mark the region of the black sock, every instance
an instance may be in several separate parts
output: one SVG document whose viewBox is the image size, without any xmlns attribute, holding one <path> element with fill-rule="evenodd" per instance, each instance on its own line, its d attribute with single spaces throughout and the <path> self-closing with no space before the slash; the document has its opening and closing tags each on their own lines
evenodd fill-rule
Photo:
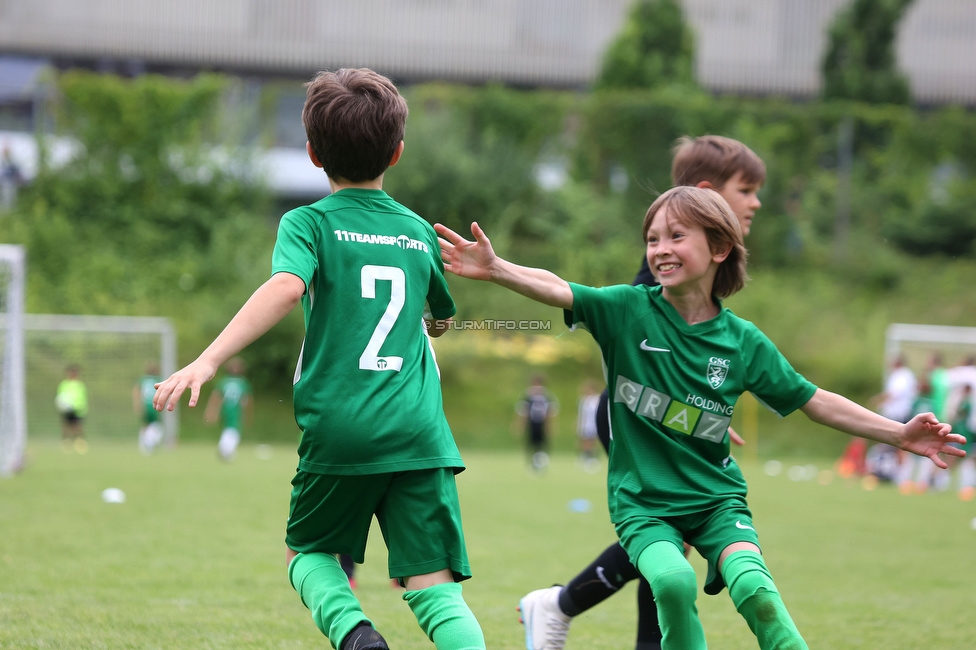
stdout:
<svg viewBox="0 0 976 650">
<path fill-rule="evenodd" d="M 602 552 L 596 560 L 564 586 L 559 595 L 559 606 L 566 615 L 575 616 L 595 606 L 618 591 L 626 583 L 639 577 L 639 573 L 630 561 L 629 556 L 619 543 L 615 543 Z"/>
<path fill-rule="evenodd" d="M 641 576 L 639 582 L 637 596 L 638 605 L 637 650 L 660 650 L 663 634 L 660 628 L 656 605 L 651 588 L 646 579 Z"/>
<path fill-rule="evenodd" d="M 339 556 L 340 566 L 348 578 L 354 578 L 355 564 L 351 555 L 345 554 L 340 554 Z"/>
</svg>

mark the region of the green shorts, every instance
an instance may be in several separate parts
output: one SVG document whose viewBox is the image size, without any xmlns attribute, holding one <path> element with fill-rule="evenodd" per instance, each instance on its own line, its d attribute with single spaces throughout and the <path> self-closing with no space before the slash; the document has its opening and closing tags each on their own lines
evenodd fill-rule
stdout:
<svg viewBox="0 0 976 650">
<path fill-rule="evenodd" d="M 389 577 L 400 579 L 450 568 L 457 582 L 471 577 L 462 527 L 459 501 L 453 468 L 435 468 L 384 474 L 360 475 L 321 475 L 298 470 L 293 480 L 286 543 L 293 551 L 304 553 L 350 554 L 356 562 L 363 563 L 370 525 L 375 514 L 388 549 Z"/>
<path fill-rule="evenodd" d="M 651 544 L 661 541 L 670 541 L 683 550 L 684 540 L 695 548 L 707 562 L 708 572 L 704 589 L 710 595 L 718 594 L 725 586 L 724 581 L 717 568 L 722 551 L 731 544 L 738 542 L 749 542 L 759 546 L 758 536 L 753 525 L 751 512 L 744 502 L 731 500 L 710 510 L 690 515 L 660 518 L 649 516 L 633 516 L 616 525 L 616 530 L 622 544 L 635 566 L 640 554 Z"/>
</svg>

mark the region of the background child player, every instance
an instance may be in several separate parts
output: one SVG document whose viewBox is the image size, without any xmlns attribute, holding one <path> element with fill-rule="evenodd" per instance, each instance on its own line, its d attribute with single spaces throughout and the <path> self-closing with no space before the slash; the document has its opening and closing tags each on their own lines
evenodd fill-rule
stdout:
<svg viewBox="0 0 976 650">
<path fill-rule="evenodd" d="M 73 449 L 80 454 L 86 453 L 88 449 L 88 444 L 84 436 L 83 422 L 89 411 L 87 387 L 80 378 L 80 367 L 77 363 L 66 366 L 64 379 L 58 384 L 55 399 L 55 405 L 62 418 L 62 445 L 67 450 Z"/>
<path fill-rule="evenodd" d="M 272 261 L 272 277 L 256 291 L 221 334 L 196 361 L 159 384 L 155 407 L 173 409 L 183 391 L 190 390 L 189 406 L 197 404 L 201 384 L 211 379 L 219 366 L 273 326 L 301 301 L 305 319 L 305 336 L 294 380 L 295 417 L 302 431 L 286 536 L 289 578 L 319 628 L 339 650 L 368 650 L 389 648 L 362 610 L 335 555 L 345 553 L 362 563 L 371 521 L 375 514 L 389 550 L 389 571 L 407 588 L 403 595 L 421 627 L 439 650 L 485 649 L 483 631 L 465 602 L 458 582 L 470 577 L 455 479 L 464 466 L 443 412 L 439 376 L 424 321 L 425 306 L 429 308 L 431 336 L 444 333 L 455 310 L 444 276 L 436 235 L 429 224 L 382 191 L 383 172 L 401 159 L 407 104 L 390 81 L 370 70 L 346 69 L 318 74 L 308 85 L 303 117 L 311 162 L 327 172 L 333 192 L 321 201 L 286 212 L 280 223 Z"/>
<path fill-rule="evenodd" d="M 541 375 L 534 375 L 526 392 L 516 406 L 516 412 L 522 422 L 526 438 L 526 447 L 531 468 L 537 472 L 544 470 L 549 464 L 549 452 L 550 420 L 554 418 L 558 412 L 558 400 L 545 388 L 545 378 Z"/>
<path fill-rule="evenodd" d="M 563 586 L 555 586 L 529 592 L 520 601 L 519 608 L 525 629 L 527 650 L 562 650 L 565 644 L 571 619 L 609 598 L 632 580 L 639 579 L 637 592 L 638 610 L 636 650 L 659 650 L 662 636 L 658 621 L 657 610 L 650 587 L 633 564 L 622 546 L 617 542 L 607 547 L 585 568 Z M 723 136 L 705 135 L 696 138 L 681 137 L 673 149 L 671 176 L 674 185 L 714 189 L 726 200 L 738 220 L 743 236 L 748 235 L 756 212 L 762 205 L 757 195 L 766 178 L 766 169 L 762 159 L 743 143 Z M 599 440 L 609 454 L 610 432 L 608 409 L 608 393 L 605 389 L 600 396 L 595 423 Z M 645 254 L 632 285 L 657 285 Z M 742 444 L 741 438 L 730 427 L 729 434 L 733 443 Z"/>
<path fill-rule="evenodd" d="M 445 269 L 467 278 L 488 280 L 545 304 L 565 309 L 567 323 L 585 325 L 601 348 L 611 389 L 611 424 L 614 432 L 608 476 L 608 502 L 612 521 L 626 551 L 653 588 L 663 631 L 662 649 L 696 650 L 707 647 L 696 607 L 697 578 L 683 551 L 684 540 L 694 545 L 709 563 L 706 593 L 719 593 L 727 584 L 731 598 L 764 649 L 806 648 L 762 559 L 758 537 L 746 500 L 746 483 L 729 449 L 728 425 L 738 396 L 748 390 L 783 416 L 799 408 L 812 420 L 853 435 L 862 435 L 932 459 L 940 467 L 947 465 L 938 454 L 965 455 L 949 443 L 963 440 L 930 413 L 918 415 L 905 424 L 889 420 L 836 394 L 818 388 L 797 373 L 756 326 L 723 308 L 719 299 L 735 294 L 745 283 L 746 254 L 738 221 L 720 195 L 704 188 L 676 187 L 660 196 L 646 212 L 643 226 L 648 262 L 661 287 L 616 286 L 599 289 L 572 284 L 545 270 L 518 266 L 496 256 L 484 231 L 472 223 L 473 243 L 438 223 Z"/>
<path fill-rule="evenodd" d="M 577 406 L 577 439 L 579 450 L 579 459 L 587 471 L 593 471 L 598 464 L 595 453 L 597 441 L 597 412 L 600 400 L 600 394 L 596 382 L 591 379 L 586 379 L 581 386 Z"/>
<path fill-rule="evenodd" d="M 153 406 L 153 400 L 156 390 L 155 385 L 161 381 L 158 362 L 150 361 L 145 365 L 145 374 L 134 384 L 132 392 L 133 408 L 136 415 L 140 417 L 141 425 L 139 430 L 138 443 L 140 451 L 146 455 L 151 454 L 161 443 L 164 437 L 164 429 L 162 425 L 160 414 Z"/>
<path fill-rule="evenodd" d="M 227 373 L 217 384 L 208 401 L 205 412 L 205 421 L 212 422 L 220 421 L 222 429 L 218 444 L 218 454 L 225 462 L 233 460 L 240 442 L 242 429 L 245 419 L 251 420 L 253 413 L 253 402 L 251 384 L 244 378 L 245 364 L 241 358 L 235 357 L 226 363 Z"/>
</svg>

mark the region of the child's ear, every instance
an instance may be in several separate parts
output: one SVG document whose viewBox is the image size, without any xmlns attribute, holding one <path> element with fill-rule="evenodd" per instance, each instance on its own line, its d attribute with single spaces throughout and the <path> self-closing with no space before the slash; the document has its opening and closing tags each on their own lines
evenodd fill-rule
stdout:
<svg viewBox="0 0 976 650">
<path fill-rule="evenodd" d="M 724 262 L 731 253 L 733 247 L 732 243 L 728 243 L 712 249 L 712 261 L 719 265 Z"/>
<path fill-rule="evenodd" d="M 404 147 L 404 143 L 401 139 L 392 157 L 390 162 L 389 167 L 393 167 L 398 163 L 403 151 Z"/>
<path fill-rule="evenodd" d="M 702 189 L 715 189 L 713 185 L 710 181 L 704 180 L 697 183 L 695 187 Z"/>
<path fill-rule="evenodd" d="M 323 164 L 319 161 L 312 148 L 310 142 L 306 141 L 306 148 L 307 154 L 315 167 L 323 168 Z"/>
</svg>

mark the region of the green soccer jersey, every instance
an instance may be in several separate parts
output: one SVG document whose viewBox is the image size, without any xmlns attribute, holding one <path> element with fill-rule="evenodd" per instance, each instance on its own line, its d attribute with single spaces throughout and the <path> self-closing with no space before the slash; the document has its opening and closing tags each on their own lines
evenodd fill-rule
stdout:
<svg viewBox="0 0 976 650">
<path fill-rule="evenodd" d="M 952 432 L 963 436 L 966 440 L 966 445 L 971 445 L 976 441 L 976 437 L 969 426 L 972 409 L 972 399 L 966 398 L 956 407 L 955 420 L 952 424 Z"/>
<path fill-rule="evenodd" d="M 817 388 L 795 371 L 767 337 L 758 328 L 723 308 L 715 318 L 690 326 L 663 297 L 661 286 L 616 286 L 599 289 L 570 284 L 574 298 L 573 312 L 566 312 L 567 323 L 585 325 L 600 346 L 607 372 L 612 437 L 608 478 L 608 498 L 612 522 L 618 523 L 635 513 L 675 516 L 701 512 L 730 497 L 745 500 L 746 483 L 730 452 L 728 430 L 738 397 L 747 390 L 782 416 L 804 405 Z"/>
<path fill-rule="evenodd" d="M 289 272 L 304 280 L 307 289 L 303 299 L 306 333 L 295 377 L 294 396 L 296 419 L 301 430 L 299 468 L 307 472 L 329 474 L 368 474 L 440 467 L 464 468 L 443 411 L 439 374 L 423 321 L 426 307 L 435 319 L 451 318 L 456 310 L 446 284 L 436 234 L 428 223 L 380 190 L 342 189 L 313 204 L 290 211 L 281 220 L 272 262 L 272 273 Z"/>
<path fill-rule="evenodd" d="M 219 381 L 216 388 L 221 396 L 221 416 L 222 426 L 226 428 L 232 428 L 240 431 L 242 425 L 244 408 L 247 400 L 251 394 L 250 384 L 242 376 L 228 375 Z"/>
<path fill-rule="evenodd" d="M 143 409 L 143 421 L 147 424 L 160 421 L 160 412 L 156 410 L 153 405 L 153 401 L 156 391 L 155 384 L 162 380 L 160 377 L 152 375 L 145 375 L 138 381 L 137 385 L 140 396 Z"/>
<path fill-rule="evenodd" d="M 929 379 L 931 388 L 932 410 L 938 419 L 942 420 L 947 417 L 946 406 L 951 389 L 951 383 L 948 371 L 944 368 L 937 368 L 932 371 Z"/>
</svg>

